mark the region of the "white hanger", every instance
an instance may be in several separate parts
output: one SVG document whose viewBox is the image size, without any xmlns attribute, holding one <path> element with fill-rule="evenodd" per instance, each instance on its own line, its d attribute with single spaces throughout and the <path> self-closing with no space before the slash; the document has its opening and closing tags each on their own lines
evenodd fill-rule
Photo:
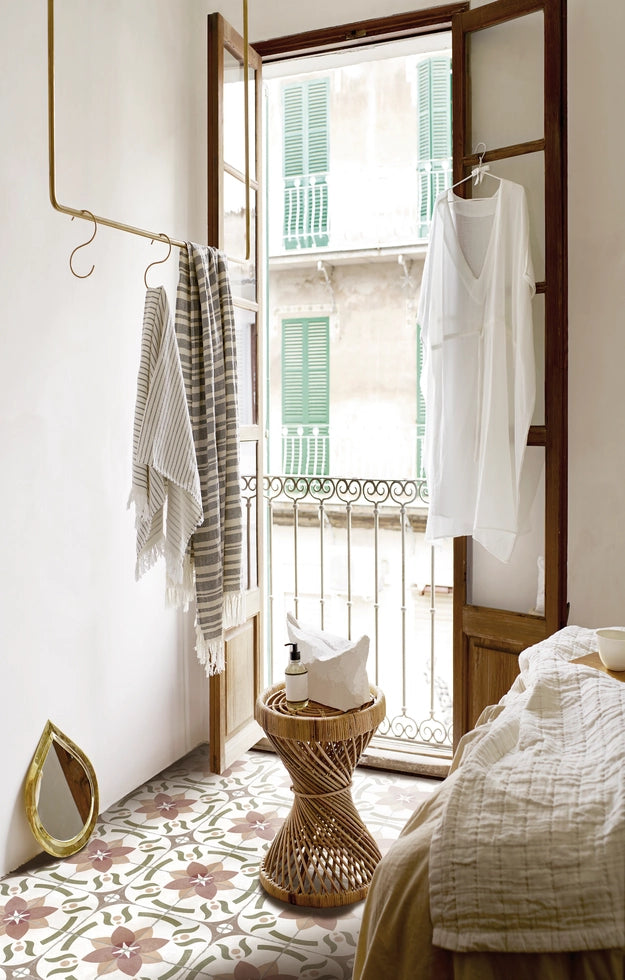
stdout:
<svg viewBox="0 0 625 980">
<path fill-rule="evenodd" d="M 483 142 L 479 142 L 474 152 L 479 156 L 478 165 L 472 169 L 471 173 L 466 177 L 453 184 L 448 190 L 451 190 L 463 183 L 474 178 L 474 186 L 480 185 L 484 176 L 489 176 L 501 183 L 503 179 L 495 174 L 490 172 L 490 168 L 488 164 L 483 164 L 483 158 L 486 152 L 486 144 Z M 480 153 L 480 147 L 484 148 Z"/>
</svg>

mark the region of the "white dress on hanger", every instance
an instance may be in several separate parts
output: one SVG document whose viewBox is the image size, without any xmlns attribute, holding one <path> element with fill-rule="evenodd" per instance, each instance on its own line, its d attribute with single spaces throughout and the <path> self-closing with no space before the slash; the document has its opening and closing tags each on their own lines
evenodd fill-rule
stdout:
<svg viewBox="0 0 625 980">
<path fill-rule="evenodd" d="M 494 196 L 464 200 L 448 189 L 436 199 L 418 309 L 425 358 L 421 384 L 426 404 L 425 467 L 430 501 L 425 540 L 470 535 L 500 560 L 509 561 L 519 528 L 519 491 L 522 466 L 535 397 L 535 371 L 531 301 L 535 288 L 529 245 L 529 226 L 525 190 L 521 185 L 502 179 Z"/>
</svg>

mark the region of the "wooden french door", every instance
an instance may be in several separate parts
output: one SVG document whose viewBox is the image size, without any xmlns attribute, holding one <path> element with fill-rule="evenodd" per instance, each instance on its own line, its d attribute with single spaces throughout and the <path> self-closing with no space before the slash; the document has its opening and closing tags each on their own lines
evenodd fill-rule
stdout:
<svg viewBox="0 0 625 980">
<path fill-rule="evenodd" d="M 208 243 L 227 254 L 236 320 L 241 466 L 243 485 L 245 623 L 225 633 L 225 672 L 210 678 L 209 699 L 209 739 L 211 771 L 221 772 L 263 735 L 254 718 L 254 704 L 263 686 L 262 515 L 263 438 L 261 308 L 262 285 L 261 168 L 261 60 L 249 45 L 246 55 L 243 38 L 218 14 L 208 16 Z"/>
<path fill-rule="evenodd" d="M 472 9 L 464 2 L 272 39 L 254 46 L 264 61 L 312 51 L 328 51 L 450 28 L 452 34 L 454 181 L 462 179 L 479 160 L 474 150 L 479 142 L 486 143 L 485 159 L 499 175 L 526 185 L 534 240 L 534 265 L 538 280 L 534 303 L 539 403 L 528 437 L 527 463 L 539 486 L 530 524 L 541 529 L 535 551 L 519 548 L 521 565 L 492 570 L 470 539 L 457 539 L 454 548 L 454 742 L 474 724 L 483 707 L 500 699 L 518 672 L 518 655 L 522 650 L 565 625 L 567 617 L 566 580 L 567 524 L 567 290 L 566 145 L 566 0 L 497 0 Z M 211 20 L 213 35 L 209 48 L 209 214 L 210 241 L 229 251 L 224 222 L 224 174 L 241 185 L 241 171 L 228 165 L 223 133 L 223 51 L 240 73 L 243 41 L 215 14 Z M 211 743 L 216 766 L 229 757 L 230 731 L 250 732 L 248 721 L 236 722 L 251 710 L 251 688 L 232 724 L 227 715 L 228 698 L 238 690 L 230 665 L 224 677 L 215 680 L 211 697 Z M 253 669 L 252 646 L 241 658 L 241 682 L 246 668 L 258 686 L 260 675 L 259 632 Z M 250 63 L 256 84 L 256 124 L 259 120 L 260 63 L 250 48 Z M 537 558 L 544 560 L 544 607 L 539 606 Z M 260 449 L 260 413 L 249 431 L 252 442 Z M 536 610 L 527 598 L 528 574 L 536 583 Z M 242 307 L 258 316 L 259 283 L 255 277 L 255 305 Z M 256 154 L 255 190 L 259 185 L 260 149 Z M 260 604 L 250 623 L 260 624 Z M 255 361 L 261 379 L 260 346 Z M 257 452 L 257 473 L 260 480 L 261 453 Z"/>
<path fill-rule="evenodd" d="M 529 432 L 526 464 L 534 467 L 545 487 L 539 491 L 533 517 L 544 525 L 540 557 L 544 559 L 544 609 L 538 601 L 536 611 L 506 608 L 507 601 L 491 601 L 489 593 L 505 595 L 472 540 L 456 538 L 454 549 L 454 743 L 473 726 L 483 707 L 500 699 L 518 672 L 518 653 L 564 626 L 567 618 L 566 577 L 567 529 L 567 250 L 566 109 L 566 0 L 497 0 L 452 16 L 454 148 L 454 181 L 460 180 L 479 162 L 474 148 L 483 141 L 487 148 L 484 159 L 499 176 L 507 176 L 526 186 L 530 207 L 537 292 L 534 301 L 534 321 L 538 325 L 536 342 L 538 409 Z M 531 550 L 521 557 L 532 566 Z M 525 573 L 512 569 L 519 582 Z M 471 193 L 471 180 L 461 190 Z"/>
</svg>

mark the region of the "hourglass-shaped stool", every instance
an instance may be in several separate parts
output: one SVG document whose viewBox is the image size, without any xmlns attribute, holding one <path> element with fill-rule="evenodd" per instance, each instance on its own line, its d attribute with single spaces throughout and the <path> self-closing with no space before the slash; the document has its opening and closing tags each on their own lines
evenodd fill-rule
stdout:
<svg viewBox="0 0 625 980">
<path fill-rule="evenodd" d="M 256 703 L 255 717 L 278 753 L 291 777 L 294 797 L 292 809 L 271 845 L 261 865 L 260 882 L 269 895 L 293 904 L 320 908 L 347 905 L 364 898 L 381 855 L 375 842 L 356 810 L 351 793 L 352 773 L 386 712 L 384 693 L 372 686 L 370 700 L 359 708 L 344 712 L 312 701 L 300 712 L 292 713 L 287 709 L 284 684 L 277 684 L 261 694 Z"/>
</svg>

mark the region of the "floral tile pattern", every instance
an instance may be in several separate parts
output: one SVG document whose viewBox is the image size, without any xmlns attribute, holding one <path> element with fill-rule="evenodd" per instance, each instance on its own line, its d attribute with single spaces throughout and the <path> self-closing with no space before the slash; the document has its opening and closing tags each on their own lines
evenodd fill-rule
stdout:
<svg viewBox="0 0 625 980">
<path fill-rule="evenodd" d="M 102 814 L 89 842 L 80 852 L 62 860 L 52 858 L 0 880 L 0 980 L 122 980 L 129 977 L 146 980 L 351 980 L 363 903 L 332 909 L 300 908 L 283 903 L 265 893 L 258 880 L 261 860 L 289 811 L 292 800 L 289 775 L 275 754 L 251 750 L 221 775 L 209 773 L 208 746 L 200 746 Z M 414 809 L 438 784 L 433 780 L 360 768 L 354 773 L 353 798 L 362 817 L 385 854 Z"/>
</svg>

